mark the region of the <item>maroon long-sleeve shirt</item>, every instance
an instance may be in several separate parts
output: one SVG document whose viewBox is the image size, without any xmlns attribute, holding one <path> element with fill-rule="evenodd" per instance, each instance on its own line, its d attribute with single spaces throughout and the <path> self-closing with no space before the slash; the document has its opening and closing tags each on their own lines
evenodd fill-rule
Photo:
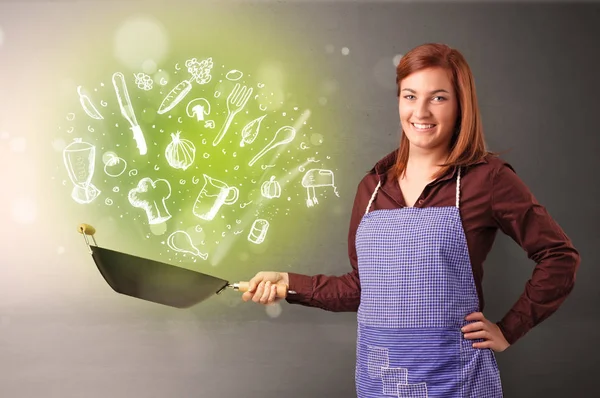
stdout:
<svg viewBox="0 0 600 398">
<path fill-rule="evenodd" d="M 508 163 L 497 157 L 491 155 L 461 173 L 460 213 L 467 240 L 474 278 L 480 302 L 480 312 L 484 307 L 482 285 L 484 261 L 492 247 L 498 228 L 509 236 L 526 251 L 529 258 L 535 262 L 536 266 L 522 294 L 502 319 L 497 323 L 509 343 L 513 344 L 531 329 L 554 313 L 572 290 L 580 260 L 579 254 L 563 231 L 534 196 Z M 382 184 L 370 210 L 399 208 L 406 206 L 397 180 L 390 172 L 397 156 L 397 149 L 378 162 L 372 170 L 363 178 L 358 186 L 351 217 L 348 239 L 348 250 L 352 271 L 342 276 L 315 275 L 310 276 L 289 272 L 289 288 L 298 294 L 288 295 L 287 302 L 338 312 L 358 310 L 361 292 L 355 244 L 356 231 L 374 190 L 380 179 Z M 456 168 L 427 185 L 414 207 L 454 206 L 456 199 Z"/>
</svg>

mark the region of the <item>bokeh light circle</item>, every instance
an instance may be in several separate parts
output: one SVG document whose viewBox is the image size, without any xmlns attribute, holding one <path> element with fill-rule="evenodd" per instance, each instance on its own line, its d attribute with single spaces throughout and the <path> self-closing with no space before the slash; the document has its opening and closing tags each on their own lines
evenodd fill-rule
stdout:
<svg viewBox="0 0 600 398">
<path fill-rule="evenodd" d="M 169 41 L 167 32 L 160 22 L 152 18 L 144 16 L 137 16 L 127 19 L 117 30 L 114 37 L 114 54 L 117 59 L 126 66 L 133 70 L 141 69 L 145 64 L 148 69 L 147 59 L 155 63 L 160 63 L 168 53 Z"/>
</svg>

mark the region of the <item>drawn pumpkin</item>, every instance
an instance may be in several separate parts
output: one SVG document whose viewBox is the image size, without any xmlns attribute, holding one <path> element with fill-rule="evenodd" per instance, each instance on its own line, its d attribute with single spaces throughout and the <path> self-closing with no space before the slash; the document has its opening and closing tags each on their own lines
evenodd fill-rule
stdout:
<svg viewBox="0 0 600 398">
<path fill-rule="evenodd" d="M 261 186 L 261 193 L 263 197 L 270 199 L 275 198 L 279 198 L 281 194 L 281 187 L 279 183 L 275 180 L 275 176 L 272 176 L 269 181 L 265 181 Z"/>
</svg>

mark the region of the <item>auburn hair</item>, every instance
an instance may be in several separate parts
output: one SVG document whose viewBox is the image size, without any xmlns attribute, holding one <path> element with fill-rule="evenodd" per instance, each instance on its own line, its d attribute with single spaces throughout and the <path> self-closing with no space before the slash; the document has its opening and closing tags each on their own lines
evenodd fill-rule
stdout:
<svg viewBox="0 0 600 398">
<path fill-rule="evenodd" d="M 414 48 L 405 54 L 401 59 L 396 69 L 397 96 L 400 97 L 400 88 L 402 80 L 413 73 L 427 68 L 438 67 L 445 69 L 448 73 L 455 91 L 458 104 L 458 116 L 455 130 L 450 143 L 450 155 L 445 163 L 440 164 L 441 168 L 433 178 L 437 178 L 445 174 L 453 166 L 469 166 L 479 161 L 487 155 L 496 155 L 486 149 L 482 125 L 473 76 L 470 67 L 461 53 L 444 44 L 432 43 L 427 43 Z M 401 131 L 400 145 L 393 171 L 396 178 L 401 177 L 405 172 L 409 154 L 409 142 L 405 134 Z"/>
</svg>

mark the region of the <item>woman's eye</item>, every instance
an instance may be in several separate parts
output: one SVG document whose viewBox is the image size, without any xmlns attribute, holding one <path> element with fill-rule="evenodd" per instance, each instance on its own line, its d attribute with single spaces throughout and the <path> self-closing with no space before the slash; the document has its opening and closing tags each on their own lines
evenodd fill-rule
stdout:
<svg viewBox="0 0 600 398">
<path fill-rule="evenodd" d="M 433 98 L 437 101 L 442 101 L 446 100 L 446 98 L 441 96 L 437 96 Z"/>
<path fill-rule="evenodd" d="M 404 96 L 405 99 L 409 99 L 409 100 L 414 98 L 414 96 L 412 95 L 408 95 Z"/>
</svg>

